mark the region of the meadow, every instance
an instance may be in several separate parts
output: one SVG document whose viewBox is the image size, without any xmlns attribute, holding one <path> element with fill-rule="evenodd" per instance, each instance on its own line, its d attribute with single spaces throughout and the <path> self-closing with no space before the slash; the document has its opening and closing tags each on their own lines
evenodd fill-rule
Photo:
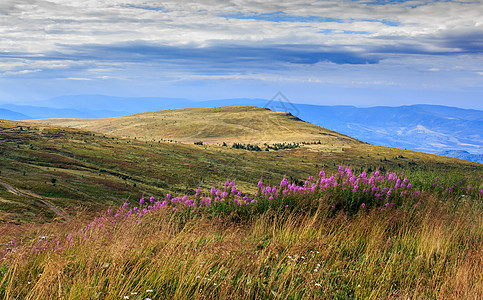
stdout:
<svg viewBox="0 0 483 300">
<path fill-rule="evenodd" d="M 285 178 L 277 185 L 266 184 L 261 180 L 253 186 L 255 193 L 246 193 L 233 181 L 227 180 L 220 186 L 205 190 L 199 189 L 192 195 L 185 194 L 142 197 L 136 204 L 125 203 L 118 208 L 109 210 L 92 220 L 79 218 L 65 226 L 53 223 L 33 228 L 20 239 L 3 244 L 0 253 L 0 295 L 5 299 L 359 299 L 372 298 L 395 299 L 480 299 L 483 295 L 483 192 L 480 178 L 469 180 L 462 176 L 435 176 L 428 172 L 405 172 L 357 171 L 340 165 L 335 172 L 322 171 L 297 184 Z"/>
<path fill-rule="evenodd" d="M 481 164 L 401 149 L 375 146 L 302 121 L 290 115 L 262 109 L 236 107 L 155 112 L 111 120 L 75 120 L 91 128 L 74 128 L 73 120 L 53 120 L 53 125 L 28 122 L 0 121 L 0 298 L 5 299 L 357 299 L 369 298 L 398 299 L 478 299 L 482 298 L 483 169 Z"/>
<path fill-rule="evenodd" d="M 133 203 L 142 194 L 165 194 L 169 192 L 194 194 L 197 188 L 207 189 L 228 178 L 237 181 L 238 186 L 251 193 L 255 193 L 252 183 L 263 177 L 266 183 L 275 184 L 284 177 L 298 182 L 323 168 L 328 171 L 335 171 L 340 164 L 349 165 L 355 169 L 365 169 L 429 171 L 452 174 L 461 174 L 466 177 L 481 178 L 483 171 L 482 165 L 456 159 L 400 149 L 370 145 L 354 139 L 299 120 L 290 115 L 252 107 L 219 108 L 176 110 L 148 113 L 113 119 L 85 120 L 96 132 L 81 129 L 27 122 L 0 121 L 0 182 L 13 187 L 18 193 L 13 193 L 0 184 L 0 242 L 10 237 L 11 229 L 3 231 L 1 224 L 25 225 L 48 222 L 62 217 L 44 204 L 46 202 L 60 210 L 64 215 L 74 219 L 79 212 L 97 214 L 109 208 L 118 206 L 125 202 Z M 260 147 L 263 151 L 248 151 L 244 149 L 235 149 L 233 145 L 241 145 L 245 147 L 249 144 Z M 64 125 L 74 126 L 76 122 L 64 119 Z M 58 120 L 44 120 L 57 124 Z"/>
</svg>

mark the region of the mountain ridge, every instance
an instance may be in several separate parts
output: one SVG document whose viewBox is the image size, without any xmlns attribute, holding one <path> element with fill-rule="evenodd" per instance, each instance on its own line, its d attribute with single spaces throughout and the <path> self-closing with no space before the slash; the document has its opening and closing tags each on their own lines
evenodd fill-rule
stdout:
<svg viewBox="0 0 483 300">
<path fill-rule="evenodd" d="M 211 143 L 236 142 L 247 144 L 282 143 L 321 142 L 325 144 L 344 145 L 362 143 L 350 137 L 301 120 L 288 113 L 276 112 L 266 109 L 250 106 L 231 106 L 229 107 L 199 108 L 176 109 L 134 114 L 121 117 L 97 119 L 50 119 L 30 120 L 31 122 L 72 127 L 125 137 L 147 140 L 174 140 L 182 142 L 194 142 L 199 141 Z"/>
<path fill-rule="evenodd" d="M 459 174 L 473 178 L 481 178 L 482 165 L 453 158 L 394 148 L 371 145 L 303 121 L 288 113 L 274 112 L 263 108 L 230 107 L 164 111 L 117 118 L 118 123 L 108 119 L 101 120 L 105 126 L 120 126 L 125 121 L 131 122 L 135 131 L 127 132 L 128 136 L 107 134 L 62 126 L 19 121 L 0 121 L 0 180 L 20 193 L 14 194 L 4 185 L 0 186 L 0 222 L 15 223 L 50 220 L 58 216 L 40 200 L 45 201 L 71 217 L 81 210 L 97 211 L 106 206 L 114 206 L 143 194 L 165 195 L 169 192 L 182 192 L 193 194 L 197 188 L 210 189 L 217 181 L 236 180 L 238 186 L 248 188 L 262 177 L 265 182 L 273 183 L 286 178 L 297 184 L 304 178 L 317 173 L 322 169 L 335 171 L 339 165 L 346 165 L 359 170 L 434 170 Z M 152 131 L 163 117 L 165 126 L 162 131 L 174 130 L 172 136 L 147 136 L 147 129 Z M 254 143 L 260 144 L 260 149 L 245 146 Z M 87 123 L 99 121 L 94 119 L 84 119 Z M 39 197 L 25 197 L 21 195 L 38 195 Z M 208 125 L 215 131 L 205 130 Z M 252 133 L 243 136 L 239 132 Z"/>
<path fill-rule="evenodd" d="M 449 150 L 445 151 L 442 151 L 435 154 L 466 160 L 476 162 L 483 164 L 483 154 L 472 154 L 466 151 L 462 150 Z"/>
<path fill-rule="evenodd" d="M 17 120 L 23 120 L 32 119 L 32 117 L 22 113 L 4 108 L 0 108 L 0 119 L 4 119 L 8 120 L 12 119 Z"/>
<path fill-rule="evenodd" d="M 457 150 L 467 151 L 473 154 L 483 154 L 483 112 L 475 109 L 467 109 L 437 105 L 419 104 L 396 107 L 388 106 L 369 107 L 363 108 L 346 105 L 327 106 L 293 103 L 284 98 L 270 100 L 241 98 L 203 101 L 194 101 L 185 99 L 146 97 L 110 97 L 99 95 L 77 95 L 53 98 L 49 103 L 58 107 L 70 105 L 82 113 L 70 116 L 87 118 L 98 117 L 113 117 L 149 111 L 179 108 L 250 105 L 260 107 L 267 107 L 276 111 L 288 112 L 306 121 L 341 133 L 372 144 L 408 149 L 430 153 L 438 153 L 442 151 Z M 51 114 L 42 116 L 37 115 L 32 118 L 38 119 L 46 117 L 66 117 L 65 112 L 51 108 Z M 92 112 L 85 109 L 87 107 L 98 112 L 94 117 Z M 0 107 L 9 108 L 1 104 Z"/>
</svg>

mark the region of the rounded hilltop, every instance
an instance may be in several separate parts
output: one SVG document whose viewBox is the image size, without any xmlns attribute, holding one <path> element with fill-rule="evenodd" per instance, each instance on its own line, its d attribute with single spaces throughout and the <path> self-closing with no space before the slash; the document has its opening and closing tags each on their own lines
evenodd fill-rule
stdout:
<svg viewBox="0 0 483 300">
<path fill-rule="evenodd" d="M 36 122 L 80 128 L 112 135 L 148 140 L 175 140 L 179 142 L 190 142 L 202 141 L 206 143 L 226 143 L 244 142 L 252 144 L 306 142 L 320 142 L 324 144 L 330 144 L 336 146 L 347 146 L 361 142 L 345 135 L 303 121 L 289 113 L 277 112 L 268 109 L 250 106 L 233 106 L 229 107 L 195 108 L 179 109 L 149 112 L 114 118 L 96 119 L 51 119 L 35 120 Z"/>
</svg>

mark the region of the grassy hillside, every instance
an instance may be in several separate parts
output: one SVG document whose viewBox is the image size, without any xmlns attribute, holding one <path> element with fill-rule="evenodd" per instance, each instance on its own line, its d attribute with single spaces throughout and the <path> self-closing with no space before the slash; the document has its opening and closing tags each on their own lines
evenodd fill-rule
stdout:
<svg viewBox="0 0 483 300">
<path fill-rule="evenodd" d="M 289 114 L 276 112 L 256 107 L 218 107 L 216 108 L 201 108 L 169 110 L 137 114 L 123 117 L 100 119 L 56 119 L 32 120 L 38 122 L 80 128 L 112 135 L 147 140 L 173 140 L 183 142 L 190 142 L 201 141 L 209 143 L 234 142 L 264 144 L 262 143 L 307 142 L 321 141 L 324 145 L 331 145 L 337 147 L 361 144 L 357 140 L 297 119 Z"/>
<path fill-rule="evenodd" d="M 251 183 L 262 178 L 273 184 L 285 176 L 293 181 L 298 181 L 322 169 L 333 170 L 340 164 L 350 165 L 355 168 L 371 168 L 429 170 L 448 172 L 474 178 L 482 178 L 482 165 L 444 157 L 391 148 L 371 146 L 295 119 L 288 115 L 261 109 L 236 107 L 227 108 L 206 109 L 204 117 L 196 119 L 196 110 L 176 110 L 119 118 L 120 125 L 126 119 L 134 123 L 136 118 L 140 118 L 139 135 L 135 129 L 128 134 L 137 135 L 139 139 L 122 138 L 79 129 L 20 122 L 0 121 L 0 151 L 2 155 L 0 162 L 0 202 L 0 222 L 7 223 L 43 222 L 57 217 L 74 216 L 84 210 L 95 212 L 110 206 L 115 206 L 125 201 L 133 201 L 143 194 L 164 195 L 169 192 L 184 192 L 193 193 L 197 188 L 208 189 L 215 184 L 228 179 L 237 181 L 239 185 L 250 191 Z M 234 132 L 242 132 L 246 126 L 253 128 L 253 136 L 246 135 L 247 139 L 261 136 L 263 126 L 257 123 L 261 119 L 266 124 L 270 124 L 266 142 L 285 142 L 273 136 L 277 132 L 288 137 L 293 132 L 301 133 L 288 141 L 323 141 L 319 144 L 309 144 L 293 149 L 262 151 L 257 152 L 231 148 L 229 140 L 240 141 Z M 209 140 L 215 144 L 195 145 L 191 142 L 177 143 L 158 140 L 140 140 L 152 134 L 144 126 L 148 123 L 155 127 L 162 115 L 167 117 L 160 123 L 179 124 L 182 120 L 197 120 L 206 124 L 215 123 L 212 133 L 201 130 L 202 126 L 194 121 L 188 121 L 178 129 L 180 136 L 168 135 L 171 140 Z M 57 214 L 46 202 L 58 208 L 64 215 Z M 246 115 L 240 118 L 239 110 L 251 115 L 253 120 Z M 222 131 L 223 124 L 230 124 L 230 130 Z M 226 118 L 219 111 L 232 112 Z M 218 145 L 226 139 L 227 147 Z M 178 128 L 175 124 L 170 126 L 171 130 Z M 91 122 L 105 122 L 105 120 L 94 120 Z"/>
<path fill-rule="evenodd" d="M 198 118 L 195 110 L 156 112 L 148 119 L 145 114 L 127 117 L 132 126 L 124 133 L 132 138 L 81 129 L 36 123 L 0 121 L 0 299 L 346 299 L 382 298 L 387 299 L 481 299 L 483 295 L 483 259 L 480 252 L 483 247 L 483 165 L 452 158 L 366 144 L 295 119 L 291 116 L 258 109 L 237 107 L 209 109 Z M 233 148 L 231 144 L 295 143 L 300 143 L 296 148 L 267 147 L 262 152 Z M 108 126 L 111 121 L 121 131 L 126 124 L 121 120 L 93 120 Z M 162 114 L 173 115 L 162 120 L 160 127 L 173 132 L 155 130 Z M 225 120 L 217 110 L 234 113 Z M 240 139 L 245 127 L 249 133 Z"/>
</svg>

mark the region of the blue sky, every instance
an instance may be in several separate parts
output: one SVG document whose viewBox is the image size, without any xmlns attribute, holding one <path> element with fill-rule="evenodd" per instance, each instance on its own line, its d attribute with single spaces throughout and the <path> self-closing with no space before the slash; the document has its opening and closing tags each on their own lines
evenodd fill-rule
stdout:
<svg viewBox="0 0 483 300">
<path fill-rule="evenodd" d="M 280 90 L 293 102 L 327 105 L 346 104 L 360 106 L 388 105 L 393 106 L 424 103 L 483 109 L 483 5 L 481 1 L 291 1 L 287 3 L 271 0 L 260 1 L 220 0 L 191 1 L 97 0 L 8 0 L 0 2 L 0 103 L 28 103 L 41 105 L 43 100 L 60 95 L 101 94 L 114 96 L 187 98 L 197 100 L 233 98 L 270 98 Z"/>
</svg>

